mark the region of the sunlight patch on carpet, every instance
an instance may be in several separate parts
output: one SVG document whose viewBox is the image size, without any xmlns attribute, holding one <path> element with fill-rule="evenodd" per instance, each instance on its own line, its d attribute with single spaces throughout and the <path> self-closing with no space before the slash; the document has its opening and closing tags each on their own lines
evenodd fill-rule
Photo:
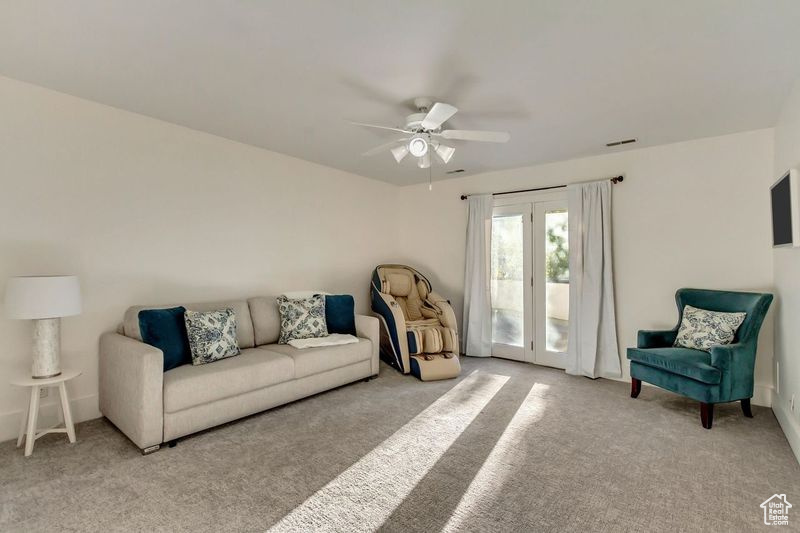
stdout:
<svg viewBox="0 0 800 533">
<path fill-rule="evenodd" d="M 271 528 L 270 532 L 295 531 L 357 531 L 373 530 L 380 527 L 508 380 L 509 376 L 504 376 L 475 371 L 439 398 L 432 404 L 350 467 L 310 497 Z"/>
<path fill-rule="evenodd" d="M 544 414 L 546 403 L 545 394 L 550 386 L 538 383 L 533 385 L 525 399 L 505 429 L 487 458 L 465 492 L 442 532 L 469 530 L 472 522 L 491 511 L 494 498 L 508 478 L 512 476 L 519 469 L 517 463 L 525 461 L 524 453 L 519 452 L 527 448 L 521 441 L 527 438 L 527 431 Z"/>
</svg>

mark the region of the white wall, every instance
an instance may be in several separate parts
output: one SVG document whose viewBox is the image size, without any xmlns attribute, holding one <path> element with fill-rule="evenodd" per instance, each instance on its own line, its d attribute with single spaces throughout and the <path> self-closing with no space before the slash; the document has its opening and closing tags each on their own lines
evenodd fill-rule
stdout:
<svg viewBox="0 0 800 533">
<path fill-rule="evenodd" d="M 772 129 L 749 132 L 461 178 L 434 183 L 431 193 L 424 184 L 400 190 L 404 227 L 399 248 L 402 259 L 430 276 L 436 290 L 453 300 L 460 319 L 463 296 L 464 265 L 467 206 L 459 197 L 463 193 L 511 190 L 567 183 L 623 174 L 624 182 L 613 187 L 612 218 L 618 336 L 625 380 L 629 378 L 625 347 L 635 346 L 638 329 L 671 328 L 678 318 L 673 296 L 679 287 L 758 290 L 770 290 L 772 283 L 772 262 L 768 189 L 764 183 L 772 171 Z M 763 327 L 756 367 L 756 403 L 769 406 L 772 381 L 772 314 Z"/>
<path fill-rule="evenodd" d="M 0 77 L 0 280 L 15 275 L 78 274 L 83 286 L 84 314 L 63 320 L 63 362 L 84 372 L 69 386 L 78 420 L 97 417 L 97 341 L 101 333 L 115 328 L 127 306 L 139 303 L 170 303 L 277 294 L 285 290 L 319 288 L 355 294 L 359 310 L 367 311 L 369 277 L 374 264 L 393 260 L 393 227 L 387 223 L 386 199 L 396 191 L 393 186 Z M 17 424 L 25 403 L 25 391 L 7 385 L 8 372 L 29 370 L 31 322 L 0 319 L 0 441 L 16 437 Z M 51 393 L 44 412 L 54 412 Z"/>
<path fill-rule="evenodd" d="M 775 369 L 779 376 L 776 380 L 776 393 L 773 398 L 773 408 L 796 455 L 800 461 L 800 405 L 796 405 L 793 412 L 790 406 L 791 398 L 797 394 L 797 402 L 800 400 L 800 249 L 782 248 L 773 250 L 774 280 L 777 297 L 777 315 L 775 335 Z M 775 129 L 774 167 L 769 182 L 771 183 L 787 169 L 800 167 L 800 82 L 794 88 L 782 111 Z"/>
<path fill-rule="evenodd" d="M 97 338 L 117 325 L 126 306 L 137 303 L 167 303 L 241 297 L 309 287 L 354 293 L 360 311 L 367 310 L 368 277 L 375 263 L 406 262 L 429 274 L 437 290 L 453 300 L 460 316 L 463 292 L 466 204 L 459 199 L 460 193 L 515 189 L 625 174 L 626 182 L 614 187 L 614 244 L 620 348 L 634 345 L 638 328 L 671 327 L 677 315 L 671 295 L 681 286 L 768 290 L 772 280 L 772 255 L 769 243 L 769 209 L 765 178 L 773 173 L 773 131 L 765 130 L 449 180 L 428 186 L 396 187 L 0 77 L 0 280 L 14 275 L 74 273 L 82 277 L 85 313 L 64 320 L 64 362 L 84 372 L 70 387 L 78 420 L 97 417 Z M 0 318 L 0 376 L 28 369 L 31 323 Z M 0 380 L 0 441 L 14 437 L 26 394 Z M 756 374 L 758 403 L 768 403 L 772 381 L 771 320 L 765 326 Z M 53 397 L 45 399 L 45 412 L 53 412 Z"/>
</svg>

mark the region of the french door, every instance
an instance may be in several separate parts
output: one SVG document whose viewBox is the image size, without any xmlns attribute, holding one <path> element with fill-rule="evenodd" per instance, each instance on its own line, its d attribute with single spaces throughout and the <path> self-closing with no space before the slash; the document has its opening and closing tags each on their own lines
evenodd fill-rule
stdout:
<svg viewBox="0 0 800 533">
<path fill-rule="evenodd" d="M 567 226 L 568 216 L 566 200 L 562 195 L 547 194 L 533 199 L 495 206 L 493 214 L 491 244 L 491 280 L 493 356 L 561 368 L 565 368 L 568 343 L 569 295 L 568 240 Z"/>
</svg>

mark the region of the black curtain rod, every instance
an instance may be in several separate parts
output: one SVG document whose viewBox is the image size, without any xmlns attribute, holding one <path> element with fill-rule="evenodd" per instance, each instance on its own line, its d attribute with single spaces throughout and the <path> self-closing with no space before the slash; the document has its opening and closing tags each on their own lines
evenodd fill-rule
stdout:
<svg viewBox="0 0 800 533">
<path fill-rule="evenodd" d="M 553 189 L 564 188 L 568 185 L 557 185 L 555 186 L 551 186 L 536 188 L 524 189 L 500 192 L 492 193 L 492 196 L 496 196 L 503 195 L 519 193 L 540 191 Z M 624 177 L 622 175 L 609 178 L 612 184 L 615 184 L 623 181 Z M 461 196 L 461 200 L 465 200 L 473 194 L 465 194 Z"/>
</svg>

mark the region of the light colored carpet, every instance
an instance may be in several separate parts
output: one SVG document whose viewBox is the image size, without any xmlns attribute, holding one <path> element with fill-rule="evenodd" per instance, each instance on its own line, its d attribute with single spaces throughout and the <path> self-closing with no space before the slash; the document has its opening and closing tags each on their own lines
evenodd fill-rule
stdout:
<svg viewBox="0 0 800 533">
<path fill-rule="evenodd" d="M 800 510 L 800 469 L 770 409 L 754 408 L 755 419 L 744 418 L 737 404 L 718 406 L 712 431 L 701 428 L 697 404 L 647 386 L 635 401 L 624 383 L 567 376 L 560 371 L 501 360 L 464 359 L 462 379 L 425 384 L 384 366 L 378 379 L 345 387 L 180 440 L 178 446 L 145 457 L 103 418 L 78 425 L 78 443 L 69 446 L 61 436 L 49 435 L 38 441 L 33 457 L 25 459 L 12 441 L 0 444 L 0 530 L 5 531 L 336 531 L 752 531 L 763 529 L 761 503 L 774 493 L 783 493 Z M 800 530 L 800 517 L 790 513 L 790 530 Z"/>
</svg>

